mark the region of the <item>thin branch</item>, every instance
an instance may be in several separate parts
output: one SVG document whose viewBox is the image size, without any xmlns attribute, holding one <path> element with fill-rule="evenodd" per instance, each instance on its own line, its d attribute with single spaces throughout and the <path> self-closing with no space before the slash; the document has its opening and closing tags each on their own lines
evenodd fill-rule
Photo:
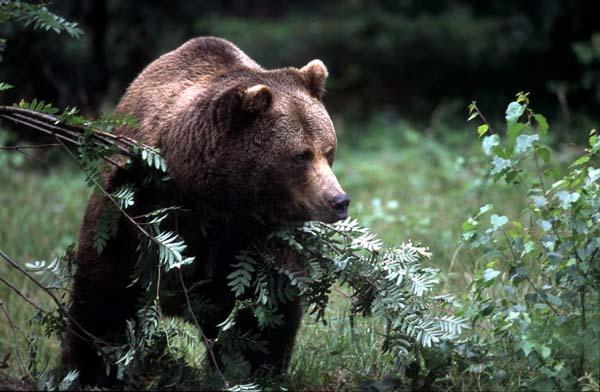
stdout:
<svg viewBox="0 0 600 392">
<path fill-rule="evenodd" d="M 87 175 L 96 187 L 98 189 L 112 202 L 125 217 L 129 221 L 143 234 L 147 237 L 158 246 L 162 245 L 154 236 L 149 233 L 124 210 L 120 205 L 96 180 L 91 176 L 87 172 L 76 157 L 64 143 L 57 138 L 57 140 L 63 147 L 68 154 L 72 159 L 78 166 L 83 173 Z"/>
<path fill-rule="evenodd" d="M 487 119 L 483 113 L 475 103 L 474 107 L 477 114 L 481 119 L 484 123 L 488 125 L 488 131 L 490 134 L 494 134 L 495 133 L 492 128 L 490 123 Z"/>
<path fill-rule="evenodd" d="M 22 356 L 21 351 L 19 348 L 17 333 L 17 329 L 11 319 L 7 309 L 4 303 L 0 299 L 0 308 L 4 314 L 13 335 L 18 361 L 20 366 L 30 379 L 33 379 L 32 375 L 27 366 L 25 366 L 25 362 Z M 25 339 L 23 340 L 27 341 L 26 336 L 24 336 L 23 331 L 19 330 Z"/>
<path fill-rule="evenodd" d="M 7 146 L 0 146 L 0 150 L 12 150 L 31 149 L 35 149 L 52 147 L 61 146 L 57 143 L 49 143 L 51 144 L 30 145 Z"/>
<path fill-rule="evenodd" d="M 14 122 L 21 124 L 48 134 L 53 135 L 56 137 L 74 144 L 79 145 L 78 141 L 66 136 L 62 134 L 55 133 L 46 129 L 30 123 L 21 119 L 7 115 L 2 114 L 1 116 Z"/>
<path fill-rule="evenodd" d="M 344 297 L 348 299 L 352 299 L 352 296 L 348 294 L 334 286 L 331 287 L 332 291 L 333 291 Z"/>
<path fill-rule="evenodd" d="M 4 283 L 4 284 L 17 294 L 20 297 L 33 307 L 38 310 L 43 310 L 41 307 L 32 301 L 26 296 L 17 288 L 1 276 L 0 277 L 0 282 Z M 0 254 L 4 255 L 1 250 L 0 249 Z"/>
<path fill-rule="evenodd" d="M 115 135 L 98 129 L 92 128 L 90 122 L 86 125 L 79 125 L 67 124 L 60 118 L 56 116 L 42 113 L 32 110 L 21 108 L 6 106 L 0 106 L 0 113 L 17 113 L 30 118 L 37 118 L 43 121 L 57 125 L 62 123 L 62 127 L 79 134 L 85 132 L 91 128 L 95 134 L 101 137 L 105 140 L 110 140 L 111 145 L 114 142 L 123 144 L 126 147 L 132 148 L 135 147 L 146 147 L 135 139 L 121 135 Z"/>
<path fill-rule="evenodd" d="M 196 317 L 191 304 L 189 297 L 187 288 L 184 281 L 182 273 L 179 267 L 178 273 L 181 284 L 189 311 L 192 316 L 194 322 L 200 333 L 201 334 L 212 361 L 217 372 L 223 381 L 225 388 L 229 388 L 229 384 L 223 373 L 220 368 L 217 360 L 212 349 L 212 344 L 205 334 Z"/>
<path fill-rule="evenodd" d="M 543 177 L 540 166 L 538 161 L 538 157 L 535 148 L 533 150 L 534 161 L 536 166 L 536 170 L 540 181 L 540 185 L 544 194 L 545 196 L 546 194 L 546 189 L 544 183 Z"/>
<path fill-rule="evenodd" d="M 0 256 L 14 268 L 24 275 L 36 285 L 43 290 L 46 294 L 50 296 L 57 306 L 61 314 L 68 319 L 87 336 L 92 339 L 93 344 L 96 342 L 108 345 L 108 343 L 92 334 L 84 328 L 74 319 L 70 316 L 59 299 L 55 296 L 53 292 L 34 278 L 0 249 Z M 34 303 L 26 297 L 17 289 L 0 276 L 0 280 L 28 302 L 31 305 L 41 312 L 48 313 L 42 308 Z M 83 339 L 82 336 L 73 331 L 77 336 Z"/>
<path fill-rule="evenodd" d="M 555 315 L 561 315 L 558 311 L 546 298 L 545 293 L 536 286 L 531 280 L 528 275 L 524 275 L 526 280 L 539 295 L 542 300 L 548 305 Z M 501 230 L 512 255 L 514 260 L 515 264 L 519 264 L 518 258 L 510 242 L 510 240 L 505 230 Z"/>
<path fill-rule="evenodd" d="M 20 153 L 32 159 L 34 159 L 40 162 L 44 162 L 46 160 L 43 160 L 23 150 L 28 149 L 32 149 L 45 148 L 49 147 L 58 146 L 58 144 L 42 144 L 40 145 L 24 146 L 18 145 L 20 146 L 0 146 L 0 150 L 13 151 L 19 152 Z"/>
<path fill-rule="evenodd" d="M 32 159 L 36 160 L 40 162 L 42 162 L 44 161 L 35 156 L 25 151 L 18 149 L 12 150 L 22 154 Z M 0 150 L 2 150 L 1 147 Z"/>
<path fill-rule="evenodd" d="M 130 156 L 135 155 L 132 150 L 135 148 L 152 148 L 142 144 L 134 139 L 121 135 L 115 135 L 89 126 L 85 126 L 66 124 L 60 117 L 22 108 L 7 106 L 0 106 L 0 116 L 20 124 L 25 125 L 45 133 L 58 136 L 75 144 L 80 144 L 78 140 L 80 136 L 92 130 L 91 136 L 96 140 L 96 144 L 105 147 L 109 147 L 114 146 L 124 155 Z"/>
</svg>

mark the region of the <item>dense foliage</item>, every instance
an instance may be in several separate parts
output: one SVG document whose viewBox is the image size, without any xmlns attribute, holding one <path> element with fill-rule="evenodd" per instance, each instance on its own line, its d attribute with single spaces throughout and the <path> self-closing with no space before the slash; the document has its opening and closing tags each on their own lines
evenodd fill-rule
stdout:
<svg viewBox="0 0 600 392">
<path fill-rule="evenodd" d="M 590 132 L 588 145 L 583 154 L 565 169 L 563 163 L 553 161 L 549 147 L 543 142 L 547 139 L 548 125 L 546 118 L 530 109 L 528 95 L 521 92 L 506 110 L 506 134 L 494 133 L 475 103 L 470 106 L 471 118 L 480 117 L 484 122 L 478 129 L 484 152 L 490 159 L 492 181 L 503 180 L 524 199 L 526 207 L 515 216 L 505 216 L 490 204 L 485 205 L 464 223 L 462 243 L 476 254 L 480 270 L 471 283 L 467 302 L 463 310 L 477 328 L 485 328 L 488 332 L 483 339 L 473 339 L 474 344 L 495 360 L 482 362 L 477 370 L 483 376 L 501 381 L 512 374 L 519 386 L 539 390 L 571 390 L 577 387 L 597 385 L 598 378 L 600 317 L 599 307 L 600 257 L 600 170 L 597 166 L 600 150 L 600 139 L 595 129 Z M 498 366 L 502 355 L 510 355 L 504 366 Z"/>
</svg>

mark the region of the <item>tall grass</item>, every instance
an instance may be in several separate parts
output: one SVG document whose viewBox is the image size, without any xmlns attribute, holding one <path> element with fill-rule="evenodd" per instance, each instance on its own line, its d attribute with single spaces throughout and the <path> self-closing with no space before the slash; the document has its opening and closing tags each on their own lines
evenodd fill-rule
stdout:
<svg viewBox="0 0 600 392">
<path fill-rule="evenodd" d="M 65 162 L 50 162 L 30 160 L 23 163 L 18 159 L 8 159 L 7 154 L 16 154 L 0 151 L 0 242 L 0 249 L 17 261 L 22 263 L 41 259 L 48 260 L 57 255 L 69 244 L 76 240 L 85 205 L 89 192 L 85 185 L 84 176 L 75 166 Z M 0 283 L 0 300 L 8 312 L 12 323 L 18 327 L 16 337 L 11 330 L 10 323 L 2 313 L 0 325 L 0 356 L 11 353 L 9 361 L 10 369 L 7 373 L 13 375 L 22 375 L 27 372 L 20 360 L 26 362 L 27 358 L 18 358 L 17 351 L 27 353 L 24 336 L 28 331 L 28 322 L 34 313 L 34 309 L 7 287 Z M 49 305 L 49 297 L 2 260 L 0 264 L 0 275 L 11 283 L 35 303 L 43 307 Z M 39 338 L 35 343 L 39 345 L 37 362 L 50 368 L 56 364 L 59 341 L 44 338 L 40 330 Z"/>
</svg>

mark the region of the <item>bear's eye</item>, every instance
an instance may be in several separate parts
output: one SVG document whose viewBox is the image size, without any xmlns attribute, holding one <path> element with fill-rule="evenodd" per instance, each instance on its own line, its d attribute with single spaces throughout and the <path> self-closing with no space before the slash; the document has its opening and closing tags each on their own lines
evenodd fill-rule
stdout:
<svg viewBox="0 0 600 392">
<path fill-rule="evenodd" d="M 334 154 L 335 150 L 332 148 L 326 151 L 324 155 L 328 162 L 330 166 L 332 166 L 334 161 Z"/>
<path fill-rule="evenodd" d="M 308 162 L 312 159 L 312 153 L 310 150 L 306 150 L 298 154 L 293 157 L 294 162 L 298 164 L 302 164 Z"/>
</svg>

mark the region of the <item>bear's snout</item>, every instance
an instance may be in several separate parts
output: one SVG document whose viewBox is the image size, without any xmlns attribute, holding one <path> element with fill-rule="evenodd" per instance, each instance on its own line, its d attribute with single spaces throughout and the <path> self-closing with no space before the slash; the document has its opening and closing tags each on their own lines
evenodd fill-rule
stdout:
<svg viewBox="0 0 600 392">
<path fill-rule="evenodd" d="M 341 193 L 330 199 L 330 205 L 339 221 L 347 218 L 348 214 L 348 207 L 350 203 L 350 199 L 349 195 L 345 193 Z"/>
</svg>

